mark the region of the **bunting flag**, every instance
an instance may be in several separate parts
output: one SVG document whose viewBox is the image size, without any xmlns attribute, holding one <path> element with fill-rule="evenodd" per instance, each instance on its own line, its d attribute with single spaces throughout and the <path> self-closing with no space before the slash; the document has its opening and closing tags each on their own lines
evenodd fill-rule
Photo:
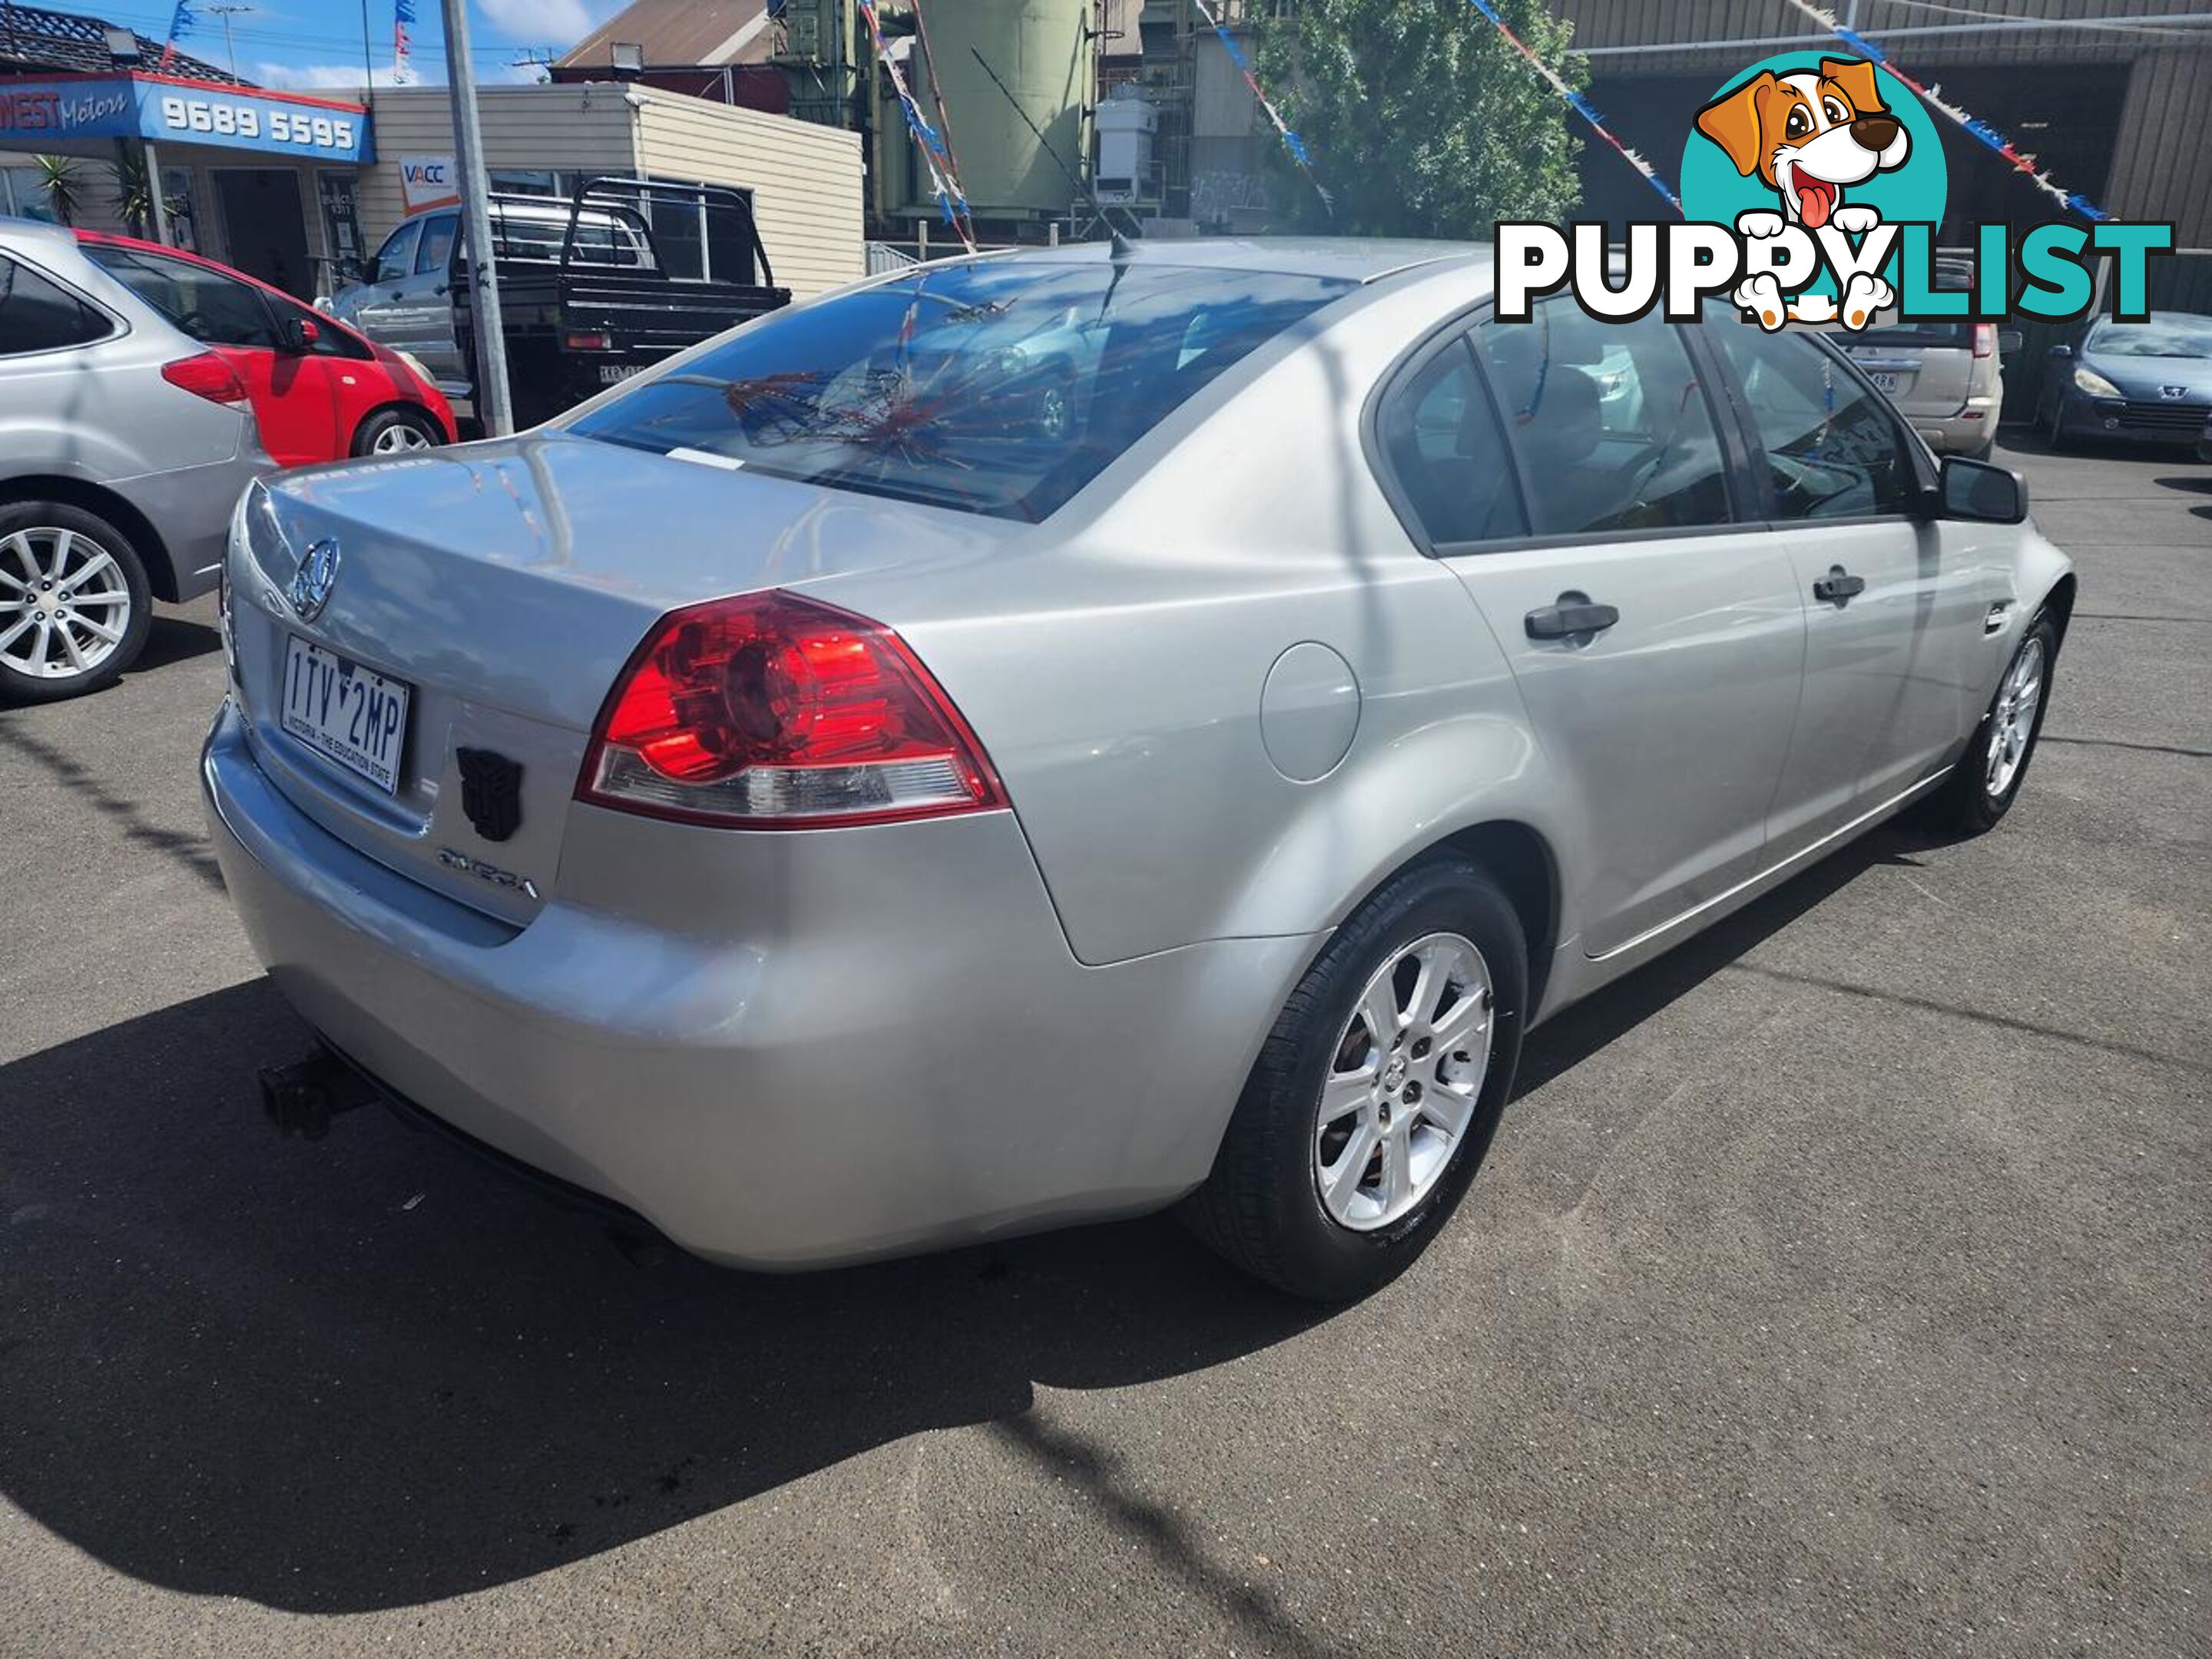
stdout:
<svg viewBox="0 0 2212 1659">
<path fill-rule="evenodd" d="M 195 26 L 196 20 L 186 0 L 177 0 L 160 65 L 161 72 L 167 73 L 172 68 L 176 54 L 176 42 Z"/>
<path fill-rule="evenodd" d="M 1844 26 L 1837 17 L 1805 0 L 1787 0 L 1797 10 L 1870 62 L 1880 64 L 1925 102 L 1981 144 L 1997 154 L 2035 187 L 2061 205 L 2094 222 L 2104 222 L 2111 216 L 2092 200 L 2058 184 L 2032 154 L 2021 152 L 2001 130 L 1942 97 L 1940 88 L 1925 87 L 1902 70 L 1874 44 Z"/>
<path fill-rule="evenodd" d="M 391 82 L 395 86 L 409 86 L 416 83 L 417 78 L 411 64 L 411 31 L 416 17 L 414 0 L 394 0 L 393 59 Z"/>
<path fill-rule="evenodd" d="M 1650 163 L 1613 133 L 1593 106 L 1549 66 L 1509 27 L 1490 0 L 1468 0 L 1471 6 L 1485 17 L 1566 105 L 1680 215 L 1681 202 L 1673 188 Z"/>
<path fill-rule="evenodd" d="M 1193 0 L 1195 6 L 1242 75 L 1256 103 L 1272 124 L 1294 163 L 1315 189 L 1330 216 L 1334 216 L 1333 198 L 1314 170 L 1309 149 L 1298 134 L 1288 126 L 1263 89 L 1246 55 L 1206 0 Z"/>
<path fill-rule="evenodd" d="M 888 74 L 944 217 L 969 253 L 977 252 L 969 207 L 941 134 L 927 121 L 890 51 L 879 23 L 873 0 L 860 0 L 859 9 L 868 27 L 877 58 Z"/>
</svg>

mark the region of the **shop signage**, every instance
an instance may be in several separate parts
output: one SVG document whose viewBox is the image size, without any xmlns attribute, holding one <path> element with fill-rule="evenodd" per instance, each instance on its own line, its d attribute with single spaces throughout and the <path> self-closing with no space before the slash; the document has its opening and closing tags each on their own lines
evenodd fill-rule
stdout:
<svg viewBox="0 0 2212 1659">
<path fill-rule="evenodd" d="M 357 105 L 180 79 L 145 76 L 78 76 L 0 83 L 0 143 L 127 137 L 210 145 L 346 163 L 374 159 L 368 111 Z"/>
<path fill-rule="evenodd" d="M 410 214 L 432 208 L 453 204 L 460 201 L 456 160 L 452 155 L 404 157 L 400 163 L 404 210 Z"/>
</svg>

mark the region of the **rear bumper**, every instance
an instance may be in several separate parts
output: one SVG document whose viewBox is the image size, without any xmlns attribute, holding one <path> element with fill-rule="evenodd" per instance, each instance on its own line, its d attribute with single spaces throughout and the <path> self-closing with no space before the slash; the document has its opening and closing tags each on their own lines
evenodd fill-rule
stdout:
<svg viewBox="0 0 2212 1659">
<path fill-rule="evenodd" d="M 226 702 L 204 749 L 203 781 L 218 860 L 246 932 L 282 993 L 333 1046 L 390 1090 L 496 1151 L 638 1212 L 686 1249 L 732 1264 L 777 1269 L 823 1265 L 1162 1206 L 1203 1179 L 1252 1057 L 1312 944 L 1303 939 L 1221 941 L 1097 969 L 1075 963 L 1011 814 L 791 836 L 666 828 L 772 864 L 697 893 L 690 930 L 635 921 L 556 899 L 520 931 L 447 899 L 362 856 L 292 806 L 260 769 L 245 721 Z"/>
<path fill-rule="evenodd" d="M 182 603 L 212 591 L 217 584 L 233 513 L 246 487 L 274 465 L 254 447 L 247 453 L 224 461 L 117 481 L 112 487 L 143 514 L 159 533 L 171 565 L 175 591 L 167 596 Z"/>
</svg>

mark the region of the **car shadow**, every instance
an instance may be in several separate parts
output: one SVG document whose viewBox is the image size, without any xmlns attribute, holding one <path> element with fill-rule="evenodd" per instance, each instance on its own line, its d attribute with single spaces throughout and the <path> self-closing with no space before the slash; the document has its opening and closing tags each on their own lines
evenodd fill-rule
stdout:
<svg viewBox="0 0 2212 1659">
<path fill-rule="evenodd" d="M 221 648 L 221 635 L 216 628 L 193 619 L 157 613 L 152 620 L 148 639 L 131 672 L 142 673 L 208 654 Z"/>
<path fill-rule="evenodd" d="M 869 1267 L 782 1279 L 726 1272 L 666 1251 L 652 1266 L 609 1245 L 605 1225 L 372 1109 L 342 1117 L 321 1142 L 280 1141 L 262 1124 L 253 1072 L 301 1053 L 308 1036 L 264 981 L 251 981 L 0 1066 L 0 1492 L 42 1526 L 131 1577 L 189 1592 L 321 1613 L 415 1605 L 527 1577 L 617 1547 L 927 1429 L 993 1423 L 1018 1448 L 1036 1388 L 1106 1389 L 1199 1370 L 1293 1338 L 1328 1315 L 1264 1291 L 1218 1262 L 1166 1218 L 1068 1231 Z M 1569 1071 L 1878 862 L 1909 858 L 1923 841 L 1893 830 L 1863 842 L 1532 1036 L 1522 1093 Z M 1297 1650 L 1300 1633 L 1212 1580 L 1202 1551 L 1170 1528 L 1143 1540 L 1198 1594 L 1218 1596 L 1263 1648 Z M 1109 1482 L 1106 1462 L 1055 1457 L 1055 1476 Z"/>
</svg>

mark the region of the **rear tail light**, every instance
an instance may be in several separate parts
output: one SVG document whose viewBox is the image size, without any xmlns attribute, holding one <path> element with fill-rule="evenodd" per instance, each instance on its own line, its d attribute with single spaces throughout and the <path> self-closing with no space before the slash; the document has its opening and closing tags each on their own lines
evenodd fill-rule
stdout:
<svg viewBox="0 0 2212 1659">
<path fill-rule="evenodd" d="M 1977 359 L 1990 358 L 1996 354 L 1997 330 L 1995 324 L 1977 324 L 1974 329 L 1972 355 Z"/>
<path fill-rule="evenodd" d="M 228 362 L 212 351 L 163 364 L 161 373 L 167 381 L 196 395 L 220 404 L 232 404 L 244 401 L 248 395 L 244 383 Z"/>
<path fill-rule="evenodd" d="M 566 337 L 567 349 L 580 351 L 605 351 L 612 349 L 613 341 L 610 335 L 604 333 L 585 332 L 570 332 Z"/>
<path fill-rule="evenodd" d="M 890 822 L 1004 807 L 1005 793 L 973 733 L 927 670 L 891 629 L 849 612 L 780 591 L 692 606 L 663 617 L 633 658 L 604 708 L 576 790 L 580 800 L 678 820 L 765 828 L 795 828 Z"/>
</svg>

